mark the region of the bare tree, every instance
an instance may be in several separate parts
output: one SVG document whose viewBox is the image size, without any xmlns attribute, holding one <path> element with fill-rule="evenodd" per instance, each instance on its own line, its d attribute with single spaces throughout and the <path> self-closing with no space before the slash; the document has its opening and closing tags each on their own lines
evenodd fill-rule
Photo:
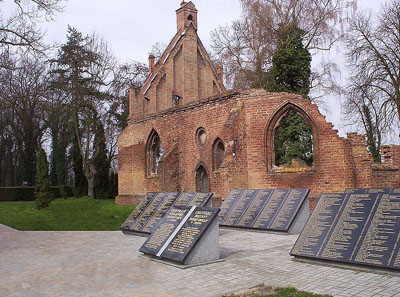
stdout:
<svg viewBox="0 0 400 297">
<path fill-rule="evenodd" d="M 117 168 L 116 160 L 117 152 L 117 140 L 118 136 L 127 125 L 129 110 L 129 89 L 133 87 L 133 91 L 138 91 L 143 84 L 148 74 L 148 67 L 141 63 L 134 61 L 121 64 L 116 64 L 114 69 L 112 83 L 111 81 L 109 92 L 112 97 L 112 103 L 110 106 L 106 120 L 106 136 L 108 140 L 108 148 L 110 164 L 113 169 Z"/>
<path fill-rule="evenodd" d="M 152 47 L 151 51 L 150 51 L 149 55 L 153 55 L 155 58 L 156 63 L 160 58 L 167 46 L 168 45 L 162 42 L 156 42 Z"/>
<path fill-rule="evenodd" d="M 220 27 L 212 32 L 212 47 L 225 67 L 226 78 L 229 86 L 234 88 L 251 87 L 259 87 L 259 81 L 264 78 L 271 64 L 271 59 L 276 47 L 278 39 L 277 34 L 280 26 L 296 25 L 305 33 L 304 38 L 305 48 L 314 54 L 322 50 L 330 50 L 335 43 L 343 36 L 342 28 L 347 19 L 347 13 L 355 8 L 356 0 L 241 0 L 243 10 L 242 17 L 238 20 L 233 22 L 231 26 Z M 313 75 L 314 79 L 314 87 L 322 86 L 322 82 L 327 83 L 326 76 L 332 73 L 333 65 L 329 64 L 323 68 L 324 72 L 319 72 Z"/>
<path fill-rule="evenodd" d="M 350 29 L 347 39 L 347 58 L 349 67 L 352 74 L 348 87 L 350 91 L 346 100 L 347 113 L 353 115 L 353 119 L 361 119 L 364 131 L 369 135 L 370 127 L 366 120 L 364 104 L 371 112 L 376 137 L 375 146 L 379 148 L 383 138 L 398 128 L 395 123 L 399 124 L 400 107 L 400 1 L 392 0 L 385 4 L 377 14 L 362 12 L 357 13 L 350 25 Z"/>
<path fill-rule="evenodd" d="M 37 151 L 40 146 L 42 137 L 45 129 L 43 120 L 42 103 L 46 100 L 49 83 L 47 73 L 47 66 L 40 60 L 25 57 L 18 62 L 11 60 L 9 64 L 15 66 L 10 69 L 2 69 L 0 72 L 0 92 L 1 104 L 0 109 L 3 121 L 2 138 L 1 142 L 5 145 L 7 165 L 5 169 L 12 170 L 16 173 L 22 173 L 24 180 L 33 185 L 36 171 L 36 155 Z M 7 178 L 8 182 L 15 185 L 21 182 L 21 177 L 9 176 Z"/>
<path fill-rule="evenodd" d="M 42 42 L 43 33 L 37 25 L 39 21 L 52 18 L 56 12 L 59 12 L 62 8 L 62 3 L 66 0 L 13 0 L 14 4 L 9 4 L 13 10 L 11 14 L 5 17 L 1 7 L 4 3 L 0 3 L 0 67 L 9 67 L 14 64 L 6 64 L 7 60 L 4 57 L 16 52 L 29 52 L 39 54 L 43 54 L 47 47 Z"/>
</svg>

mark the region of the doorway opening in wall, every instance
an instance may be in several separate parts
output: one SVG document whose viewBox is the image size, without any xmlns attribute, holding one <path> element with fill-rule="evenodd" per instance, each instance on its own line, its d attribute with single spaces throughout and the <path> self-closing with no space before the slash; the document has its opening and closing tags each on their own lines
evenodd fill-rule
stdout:
<svg viewBox="0 0 400 297">
<path fill-rule="evenodd" d="M 274 131 L 274 170 L 284 169 L 282 170 L 290 169 L 294 171 L 295 169 L 300 170 L 304 170 L 312 167 L 314 162 L 313 143 L 313 135 L 311 127 L 297 111 L 291 109 L 283 115 L 278 121 Z"/>
<path fill-rule="evenodd" d="M 208 175 L 206 170 L 204 166 L 203 165 L 199 165 L 196 171 L 196 192 L 204 192 L 206 193 L 210 191 L 210 185 Z"/>
</svg>

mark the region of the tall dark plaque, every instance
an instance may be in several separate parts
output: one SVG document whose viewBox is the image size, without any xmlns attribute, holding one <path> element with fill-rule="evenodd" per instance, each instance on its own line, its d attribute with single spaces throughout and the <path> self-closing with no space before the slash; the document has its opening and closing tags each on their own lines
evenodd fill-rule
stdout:
<svg viewBox="0 0 400 297">
<path fill-rule="evenodd" d="M 383 193 L 363 194 L 345 193 L 347 194 L 322 194 L 316 207 L 294 246 L 290 254 L 297 257 L 312 258 L 316 259 L 394 269 L 400 269 L 399 261 L 400 239 L 400 194 L 387 194 Z"/>
<path fill-rule="evenodd" d="M 151 192 L 144 197 L 126 221 L 122 224 L 121 229 L 124 233 L 131 234 L 137 233 L 146 235 L 151 234 L 156 227 L 167 212 L 172 206 L 204 206 L 209 205 L 213 194 L 211 193 L 198 193 L 176 192 Z"/>
<path fill-rule="evenodd" d="M 217 208 L 202 207 L 197 206 L 185 207 L 173 206 L 168 212 L 154 231 L 148 238 L 139 251 L 160 258 L 174 261 L 183 264 L 193 250 L 211 225 L 217 218 L 219 211 Z"/>
<path fill-rule="evenodd" d="M 233 190 L 221 206 L 220 221 L 221 226 L 230 227 L 235 227 L 264 230 L 288 232 L 292 224 L 303 205 L 309 193 L 309 189 L 295 189 L 261 190 L 253 189 L 251 190 Z"/>
</svg>

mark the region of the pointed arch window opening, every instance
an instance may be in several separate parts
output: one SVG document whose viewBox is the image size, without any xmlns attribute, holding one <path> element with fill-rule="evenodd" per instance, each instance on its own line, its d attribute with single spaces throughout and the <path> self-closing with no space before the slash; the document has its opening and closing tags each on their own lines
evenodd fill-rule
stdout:
<svg viewBox="0 0 400 297">
<path fill-rule="evenodd" d="M 207 171 L 203 165 L 201 165 L 197 168 L 195 177 L 196 181 L 196 192 L 200 192 L 207 193 L 210 191 L 210 184 Z"/>
<path fill-rule="evenodd" d="M 154 131 L 151 137 L 150 138 L 148 148 L 148 160 L 149 168 L 148 172 L 150 175 L 154 175 L 159 174 L 159 164 L 164 152 L 163 148 L 159 135 Z"/>
<path fill-rule="evenodd" d="M 306 170 L 312 168 L 314 164 L 314 137 L 312 127 L 304 117 L 297 110 L 290 108 L 282 114 L 276 123 L 272 133 L 273 138 L 272 142 L 273 152 L 273 156 L 272 167 L 277 170 L 288 168 L 302 170 Z"/>
<path fill-rule="evenodd" d="M 215 142 L 213 148 L 213 163 L 214 171 L 219 169 L 223 162 L 225 155 L 225 148 L 223 143 L 221 139 L 218 138 Z"/>
</svg>

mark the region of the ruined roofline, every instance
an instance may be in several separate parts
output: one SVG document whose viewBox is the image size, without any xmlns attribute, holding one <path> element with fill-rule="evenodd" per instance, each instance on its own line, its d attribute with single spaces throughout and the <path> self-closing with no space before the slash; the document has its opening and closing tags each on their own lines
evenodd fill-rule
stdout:
<svg viewBox="0 0 400 297">
<path fill-rule="evenodd" d="M 206 98 L 202 98 L 198 101 L 179 106 L 175 106 L 160 112 L 148 114 L 143 116 L 143 115 L 129 119 L 129 123 L 137 123 L 144 122 L 153 118 L 166 115 L 184 111 L 193 109 L 198 107 L 204 105 L 216 102 L 224 101 L 232 98 L 242 93 L 235 91 L 229 91 L 227 92 Z"/>
<path fill-rule="evenodd" d="M 265 96 L 269 98 L 280 97 L 287 95 L 289 99 L 304 99 L 301 95 L 285 92 L 269 92 L 264 89 L 242 89 L 240 90 L 233 90 L 227 91 L 223 93 L 208 97 L 204 98 L 199 98 L 198 101 L 185 104 L 186 105 L 175 106 L 165 110 L 144 115 L 142 114 L 132 118 L 128 121 L 131 123 L 137 123 L 149 120 L 150 119 L 168 114 L 185 111 L 191 109 L 196 108 L 203 105 L 227 100 L 242 94 L 246 99 L 250 99 L 252 97 Z M 319 113 L 324 117 L 320 112 L 318 106 L 314 103 L 308 102 L 312 105 L 315 105 Z M 287 100 L 284 101 L 283 104 L 285 104 Z"/>
<path fill-rule="evenodd" d="M 149 68 L 149 73 L 143 85 L 140 89 L 138 94 L 140 95 L 144 95 L 146 93 L 142 90 L 146 90 L 147 87 L 149 87 L 149 82 L 151 86 L 151 82 L 155 77 L 158 72 L 160 66 L 160 62 L 164 60 L 167 56 L 167 52 L 168 53 L 173 50 L 179 41 L 183 36 L 185 34 L 186 34 L 187 29 L 183 30 L 183 28 L 176 33 L 167 46 L 160 57 L 157 61 L 154 66 L 154 72 L 150 72 Z"/>
<path fill-rule="evenodd" d="M 212 62 L 210 57 L 202 42 L 197 33 L 197 31 L 196 30 L 196 34 L 199 46 L 204 52 L 206 55 L 205 59 L 206 59 L 214 75 L 217 79 L 217 82 L 220 88 L 225 92 L 227 91 L 223 83 L 223 81 L 220 81 L 214 65 Z"/>
</svg>

